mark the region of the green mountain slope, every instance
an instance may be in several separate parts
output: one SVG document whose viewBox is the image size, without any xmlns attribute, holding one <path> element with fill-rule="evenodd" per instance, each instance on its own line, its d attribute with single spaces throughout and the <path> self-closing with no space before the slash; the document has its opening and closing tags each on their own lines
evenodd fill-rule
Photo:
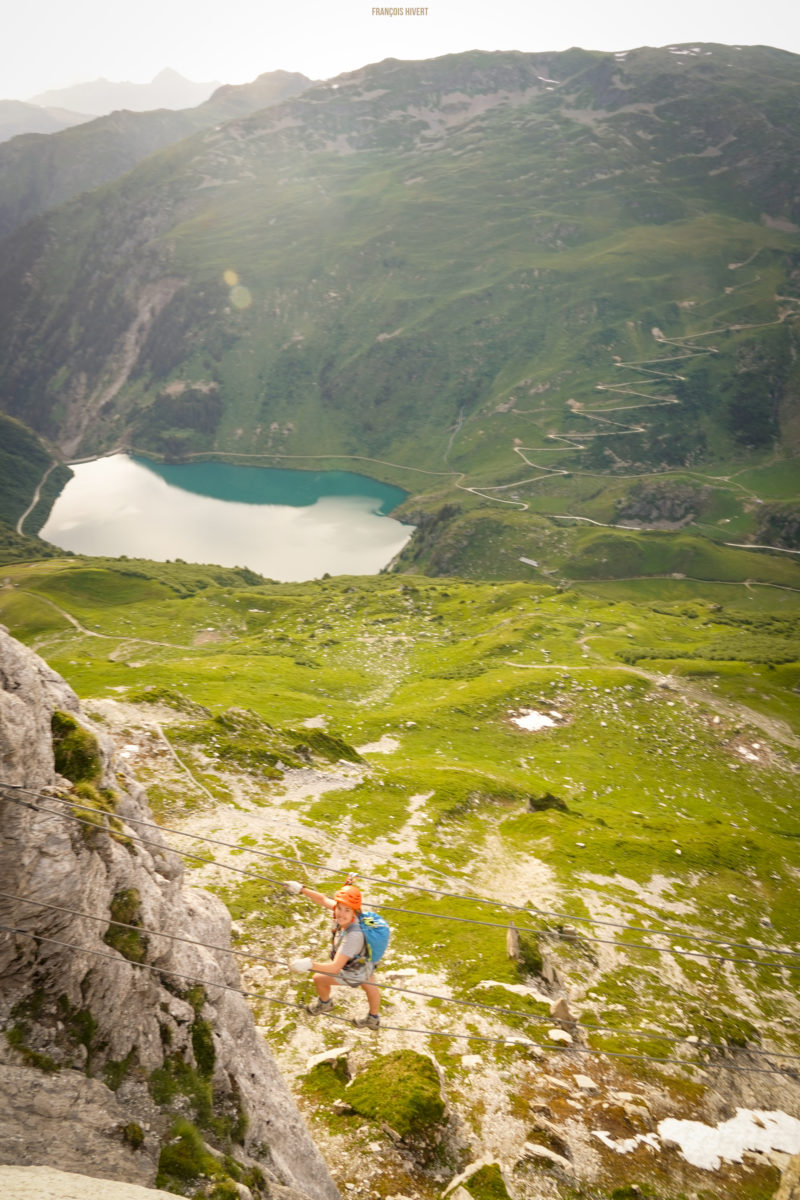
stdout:
<svg viewBox="0 0 800 1200">
<path fill-rule="evenodd" d="M 54 500 L 72 473 L 37 436 L 17 421 L 0 413 L 0 561 L 15 561 L 49 556 L 57 550 L 33 536 L 43 526 Z"/>
<path fill-rule="evenodd" d="M 443 534 L 459 517 L 471 527 L 477 511 L 512 527 L 514 572 L 548 540 L 553 518 L 578 516 L 611 525 L 654 509 L 669 526 L 691 520 L 702 535 L 734 542 L 754 534 L 761 501 L 786 502 L 800 438 L 797 320 L 800 297 L 799 59 L 782 51 L 707 45 L 609 55 L 578 50 L 545 55 L 471 53 L 422 63 L 385 62 L 311 89 L 281 105 L 195 136 L 149 159 L 125 179 L 24 227 L 10 243 L 0 280 L 0 390 L 4 407 L 75 455 L 127 444 L 157 455 L 228 454 L 305 465 L 353 457 L 415 494 L 408 510 Z M 671 485 L 659 500 L 646 480 L 667 474 Z M 696 496 L 682 517 L 670 517 L 687 489 Z M 764 467 L 757 483 L 741 484 L 742 470 Z M 406 560 L 423 563 L 418 536 Z M 506 573 L 495 552 L 487 569 Z"/>
<path fill-rule="evenodd" d="M 711 1170 L 690 1166 L 667 1140 L 638 1150 L 624 1139 L 656 1134 L 665 1116 L 717 1123 L 738 1107 L 795 1114 L 800 1104 L 797 969 L 800 846 L 797 815 L 798 593 L 782 588 L 664 582 L 656 598 L 598 582 L 563 591 L 542 585 L 380 577 L 277 586 L 238 570 L 76 558 L 4 568 L 0 620 L 63 673 L 120 748 L 168 830 L 170 841 L 188 853 L 194 883 L 216 889 L 230 906 L 258 1023 L 299 1092 L 309 1090 L 309 1116 L 322 1123 L 344 1182 L 367 1137 L 381 1147 L 358 1172 L 381 1193 L 441 1197 L 443 1180 L 499 1144 L 520 1200 L 543 1196 L 540 1172 L 521 1161 L 526 1140 L 552 1147 L 575 1161 L 569 1174 L 545 1164 L 546 1194 L 560 1200 L 703 1195 L 711 1200 L 768 1200 L 777 1187 L 777 1169 L 766 1154 Z M 358 871 L 368 902 L 381 908 L 395 930 L 382 970 L 384 1027 L 376 1042 L 353 1043 L 351 1058 L 412 1046 L 436 1057 L 453 1118 L 436 1158 L 418 1161 L 415 1142 L 398 1148 L 379 1121 L 365 1125 L 346 1107 L 354 1089 L 317 1096 L 329 1064 L 309 1075 L 309 1052 L 352 1046 L 340 1021 L 356 1013 L 364 997 L 336 994 L 336 1022 L 315 1021 L 290 1006 L 311 999 L 310 984 L 274 963 L 300 954 L 327 955 L 327 923 L 285 895 L 277 881 L 291 875 L 327 892 L 346 870 Z M 554 1044 L 549 999 L 567 995 L 578 1024 L 566 1023 L 573 1042 Z M 506 932 L 512 920 L 520 932 L 520 953 L 509 957 Z M 515 720 L 527 713 L 546 719 L 526 729 Z M 575 1085 L 578 1072 L 594 1081 L 588 1093 Z M 333 1096 L 344 1099 L 346 1116 L 330 1111 Z"/>
<path fill-rule="evenodd" d="M 31 134 L 17 137 L 7 145 L 0 146 L 0 238 L 7 235 L 39 213 L 55 207 L 84 192 L 119 178 L 155 151 L 222 120 L 263 108 L 304 90 L 312 82 L 300 74 L 279 71 L 264 74 L 248 85 L 219 87 L 209 99 L 195 108 L 176 111 L 165 109 L 149 112 L 119 111 L 81 124 L 79 129 L 70 129 L 59 135 Z"/>
</svg>

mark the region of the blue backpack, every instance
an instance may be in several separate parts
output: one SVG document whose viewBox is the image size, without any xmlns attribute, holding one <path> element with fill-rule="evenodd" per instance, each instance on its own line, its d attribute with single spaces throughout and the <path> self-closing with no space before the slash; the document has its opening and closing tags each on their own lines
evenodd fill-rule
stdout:
<svg viewBox="0 0 800 1200">
<path fill-rule="evenodd" d="M 389 924 L 377 913 L 370 911 L 359 913 L 359 922 L 361 930 L 365 937 L 367 952 L 367 959 L 376 965 L 384 955 L 389 942 L 391 930 Z"/>
</svg>

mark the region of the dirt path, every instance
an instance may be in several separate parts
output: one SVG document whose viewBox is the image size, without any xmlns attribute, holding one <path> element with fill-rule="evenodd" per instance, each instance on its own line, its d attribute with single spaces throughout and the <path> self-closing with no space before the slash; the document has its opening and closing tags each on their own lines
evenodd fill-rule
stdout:
<svg viewBox="0 0 800 1200">
<path fill-rule="evenodd" d="M 141 638 L 128 634 L 108 634 L 89 629 L 82 624 L 78 619 L 47 597 L 26 589 L 18 589 L 12 584 L 13 588 L 23 594 L 31 596 L 51 607 L 78 632 L 85 636 L 118 642 L 124 642 L 161 647 L 177 650 L 186 651 L 194 649 L 194 647 L 162 641 Z"/>
</svg>

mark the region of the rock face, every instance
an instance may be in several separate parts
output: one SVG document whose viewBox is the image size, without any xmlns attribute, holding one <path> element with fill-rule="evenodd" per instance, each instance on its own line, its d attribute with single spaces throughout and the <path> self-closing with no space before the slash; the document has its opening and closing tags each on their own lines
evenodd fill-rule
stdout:
<svg viewBox="0 0 800 1200">
<path fill-rule="evenodd" d="M 229 913 L 215 897 L 183 886 L 183 866 L 155 828 L 141 828 L 135 820 L 153 821 L 140 786 L 114 769 L 109 743 L 81 713 L 78 700 L 65 681 L 0 627 L 0 782 L 0 924 L 0 1019 L 7 1033 L 0 1046 L 0 1161 L 9 1164 L 41 1164 L 152 1186 L 166 1145 L 175 1144 L 178 1117 L 192 1122 L 207 1145 L 206 1163 L 222 1151 L 250 1170 L 256 1195 L 259 1170 L 269 1195 L 334 1200 L 338 1193 L 241 995 L 238 968 L 231 952 Z M 55 770 L 53 713 L 58 727 L 76 730 L 94 777 L 75 788 Z M 71 818 L 81 801 L 106 813 L 84 826 Z M 207 944 L 202 946 L 167 939 L 168 934 Z M 36 797 L 10 784 L 52 796 Z"/>
<path fill-rule="evenodd" d="M 780 1185 L 773 1200 L 800 1200 L 800 1155 L 795 1155 L 790 1160 L 782 1174 Z"/>
<path fill-rule="evenodd" d="M 10 1200 L 174 1200 L 174 1194 L 116 1181 L 104 1181 L 74 1173 L 69 1173 L 45 1167 L 0 1166 L 0 1194 Z"/>
</svg>

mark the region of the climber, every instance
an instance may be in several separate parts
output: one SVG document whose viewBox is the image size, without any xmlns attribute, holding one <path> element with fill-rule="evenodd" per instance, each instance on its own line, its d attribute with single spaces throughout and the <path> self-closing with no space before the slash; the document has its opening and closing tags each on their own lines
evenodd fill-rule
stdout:
<svg viewBox="0 0 800 1200">
<path fill-rule="evenodd" d="M 380 991 L 374 982 L 374 967 L 359 919 L 362 907 L 362 896 L 358 887 L 348 882 L 330 898 L 295 881 L 286 881 L 283 886 L 291 895 L 301 895 L 333 913 L 331 960 L 327 963 L 313 962 L 310 957 L 293 959 L 289 964 L 291 970 L 298 973 L 313 972 L 312 980 L 319 996 L 314 1002 L 305 1006 L 305 1011 L 314 1016 L 332 1011 L 331 989 L 336 985 L 363 988 L 368 1000 L 369 1010 L 365 1017 L 352 1019 L 355 1026 L 375 1030 L 380 1028 Z"/>
</svg>

